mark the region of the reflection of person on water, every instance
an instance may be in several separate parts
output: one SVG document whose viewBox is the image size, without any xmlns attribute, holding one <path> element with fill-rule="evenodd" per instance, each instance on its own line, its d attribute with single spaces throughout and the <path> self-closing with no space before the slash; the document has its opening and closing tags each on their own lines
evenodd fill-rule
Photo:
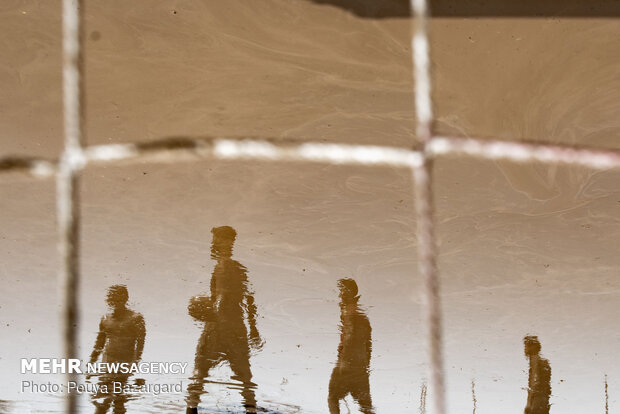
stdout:
<svg viewBox="0 0 620 414">
<path fill-rule="evenodd" d="M 109 287 L 106 300 L 112 311 L 103 316 L 99 325 L 99 330 L 90 359 L 93 364 L 101 355 L 101 362 L 108 363 L 134 363 L 139 361 L 142 355 L 146 332 L 144 318 L 140 313 L 127 309 L 128 291 L 125 285 L 114 285 Z M 125 406 L 128 396 L 122 392 L 114 392 L 114 382 L 122 388 L 126 385 L 130 374 L 120 373 L 106 373 L 101 375 L 98 394 L 93 395 L 93 402 L 96 407 L 95 413 L 106 413 L 111 406 L 113 406 L 113 412 L 121 414 L 126 412 Z"/>
<path fill-rule="evenodd" d="M 549 414 L 550 406 L 549 401 L 551 393 L 551 368 L 548 360 L 540 356 L 541 344 L 536 336 L 526 336 L 524 339 L 524 351 L 526 356 L 529 360 L 529 366 L 528 393 L 527 404 L 524 411 L 525 414 Z"/>
<path fill-rule="evenodd" d="M 351 279 L 341 279 L 338 283 L 340 290 L 341 323 L 340 328 L 341 332 L 337 363 L 331 375 L 328 400 L 330 414 L 340 413 L 339 401 L 344 398 L 350 393 L 353 399 L 357 401 L 362 412 L 366 414 L 374 413 L 372 405 L 369 383 L 369 367 L 371 356 L 371 328 L 368 318 L 358 304 L 358 288 L 356 282 Z"/>
<path fill-rule="evenodd" d="M 192 298 L 188 308 L 189 314 L 195 319 L 205 323 L 204 328 L 197 345 L 194 370 L 192 381 L 188 387 L 187 413 L 195 413 L 201 397 L 204 392 L 204 385 L 211 369 L 221 362 L 227 361 L 233 373 L 233 379 L 242 383 L 242 398 L 247 413 L 256 412 L 256 403 L 254 390 L 257 386 L 251 381 L 252 377 L 250 365 L 250 347 L 259 350 L 263 345 L 256 326 L 256 308 L 252 294 L 249 289 L 246 267 L 231 258 L 236 232 L 231 226 L 212 228 L 213 238 L 210 256 L 217 261 L 212 274 L 210 297 L 198 296 Z M 249 333 L 245 323 L 247 317 Z"/>
</svg>

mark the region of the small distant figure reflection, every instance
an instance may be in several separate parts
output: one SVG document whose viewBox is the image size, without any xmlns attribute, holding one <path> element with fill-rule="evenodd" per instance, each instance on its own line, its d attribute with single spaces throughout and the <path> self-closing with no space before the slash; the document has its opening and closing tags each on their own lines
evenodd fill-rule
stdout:
<svg viewBox="0 0 620 414">
<path fill-rule="evenodd" d="M 340 414 L 340 400 L 345 398 L 349 392 L 359 405 L 362 412 L 366 414 L 374 414 L 371 398 L 369 382 L 369 367 L 371 356 L 371 327 L 367 316 L 359 304 L 358 286 L 353 279 L 346 278 L 338 281 L 341 313 L 341 321 L 340 328 L 341 332 L 337 363 L 332 372 L 329 387 L 328 403 L 330 414 Z"/>
<path fill-rule="evenodd" d="M 246 413 L 257 413 L 255 394 L 256 384 L 252 382 L 252 375 L 250 365 L 250 349 L 258 351 L 264 346 L 256 325 L 257 312 L 252 291 L 250 291 L 246 268 L 232 258 L 233 247 L 237 232 L 231 226 L 222 226 L 211 229 L 213 236 L 211 250 L 211 258 L 217 261 L 211 277 L 210 296 L 196 296 L 190 299 L 188 310 L 190 316 L 199 321 L 204 322 L 204 328 L 197 345 L 192 382 L 188 385 L 187 413 L 198 413 L 197 408 L 210 370 L 222 362 L 228 362 L 233 373 L 233 379 L 242 383 L 241 393 Z M 245 322 L 247 318 L 249 333 Z"/>
<path fill-rule="evenodd" d="M 127 303 L 129 298 L 128 291 L 125 285 L 112 285 L 108 289 L 106 301 L 112 311 L 102 317 L 99 326 L 99 330 L 89 362 L 94 363 L 101 357 L 101 362 L 108 363 L 137 363 L 141 358 L 145 340 L 146 331 L 144 317 L 139 313 L 127 308 Z M 93 402 L 96 414 L 106 413 L 112 405 L 114 414 L 122 414 L 126 412 L 125 404 L 129 396 L 123 392 L 115 392 L 115 388 L 122 390 L 126 385 L 131 374 L 119 373 L 103 373 L 99 378 L 99 392 L 93 395 Z"/>
<path fill-rule="evenodd" d="M 550 408 L 549 400 L 551 393 L 551 368 L 548 360 L 541 357 L 540 352 L 542 348 L 537 336 L 524 336 L 524 349 L 525 355 L 529 360 L 528 396 L 524 414 L 549 414 Z"/>
</svg>

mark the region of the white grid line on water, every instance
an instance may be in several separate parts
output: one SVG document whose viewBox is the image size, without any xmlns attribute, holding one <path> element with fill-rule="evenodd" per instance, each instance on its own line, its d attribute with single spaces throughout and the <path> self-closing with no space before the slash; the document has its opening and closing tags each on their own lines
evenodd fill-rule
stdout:
<svg viewBox="0 0 620 414">
<path fill-rule="evenodd" d="M 63 350 L 66 358 L 78 358 L 78 346 L 77 341 L 79 322 L 79 294 L 80 272 L 79 268 L 80 258 L 80 195 L 79 191 L 80 171 L 79 159 L 81 158 L 85 127 L 84 84 L 84 57 L 83 53 L 84 37 L 83 22 L 84 18 L 83 2 L 79 0 L 63 0 L 62 5 L 63 47 L 63 106 L 65 139 L 63 153 L 59 160 L 56 176 L 56 196 L 59 239 L 58 243 L 60 256 L 59 283 L 62 308 Z M 65 403 L 65 412 L 72 414 L 77 412 L 77 393 L 67 392 Z M 67 382 L 77 380 L 77 374 L 69 371 L 66 375 Z"/>
<path fill-rule="evenodd" d="M 309 142 L 299 143 L 260 139 L 220 138 L 202 138 L 182 137 L 139 143 L 110 144 L 87 146 L 73 155 L 73 164 L 77 170 L 92 165 L 140 162 L 156 162 L 171 163 L 201 159 L 241 159 L 245 160 L 309 162 L 373 166 L 416 167 L 423 163 L 422 151 L 398 147 L 365 145 L 335 144 Z M 470 138 L 437 136 L 430 139 L 426 146 L 426 159 L 452 155 L 462 155 L 494 160 L 503 159 L 518 162 L 534 162 L 579 165 L 594 169 L 611 169 L 620 168 L 620 150 L 509 141 L 504 141 Z M 0 173 L 25 173 L 38 178 L 52 177 L 58 172 L 59 163 L 55 160 L 24 156 L 0 156 Z"/>
<path fill-rule="evenodd" d="M 433 162 L 428 150 L 433 138 L 432 128 L 433 124 L 433 116 L 430 68 L 430 57 L 428 33 L 428 0 L 410 0 L 410 7 L 414 17 L 413 22 L 412 50 L 416 123 L 416 131 L 418 139 L 422 143 L 421 163 L 413 167 L 416 212 L 418 269 L 424 282 L 424 309 L 427 340 L 427 356 L 429 364 L 429 393 L 431 400 L 431 407 L 436 414 L 445 414 L 445 386 L 443 362 L 442 320 L 440 298 L 440 281 L 437 263 L 437 251 L 434 226 L 433 185 Z"/>
</svg>

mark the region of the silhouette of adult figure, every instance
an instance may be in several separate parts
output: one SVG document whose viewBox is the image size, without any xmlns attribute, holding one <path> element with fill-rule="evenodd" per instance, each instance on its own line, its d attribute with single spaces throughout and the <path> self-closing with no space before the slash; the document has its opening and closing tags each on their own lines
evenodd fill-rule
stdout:
<svg viewBox="0 0 620 414">
<path fill-rule="evenodd" d="M 146 332 L 144 317 L 139 313 L 127 308 L 127 303 L 129 298 L 128 291 L 125 285 L 113 285 L 108 288 L 106 301 L 112 311 L 102 317 L 99 326 L 99 330 L 90 359 L 91 364 L 96 362 L 101 355 L 101 362 L 110 363 L 131 363 L 138 362 L 141 358 L 143 350 Z M 128 396 L 124 393 L 115 393 L 113 385 L 117 381 L 123 388 L 128 380 L 130 374 L 116 373 L 103 373 L 100 378 L 99 383 L 101 391 L 93 396 L 93 403 L 96 407 L 95 414 L 106 413 L 112 405 L 114 414 L 122 414 L 126 412 L 125 406 Z M 97 402 L 100 398 L 103 402 Z"/>
<path fill-rule="evenodd" d="M 525 355 L 529 360 L 528 396 L 524 414 L 548 414 L 550 409 L 549 401 L 551 393 L 551 368 L 548 360 L 540 356 L 541 344 L 536 336 L 524 336 L 524 349 Z"/>
<path fill-rule="evenodd" d="M 341 333 L 338 351 L 338 359 L 335 367 L 332 372 L 329 386 L 328 403 L 330 414 L 340 414 L 339 401 L 344 398 L 350 393 L 353 399 L 357 401 L 363 413 L 368 414 L 374 414 L 371 398 L 369 383 L 369 367 L 371 356 L 371 327 L 367 316 L 358 304 L 359 298 L 357 285 L 354 280 L 348 278 L 339 280 L 341 318 L 340 329 Z"/>
<path fill-rule="evenodd" d="M 196 296 L 190 299 L 188 310 L 191 317 L 206 324 L 197 344 L 192 382 L 188 385 L 187 413 L 197 413 L 197 407 L 204 392 L 204 385 L 211 369 L 221 362 L 228 362 L 233 373 L 232 379 L 242 383 L 241 393 L 246 412 L 253 413 L 257 410 L 254 390 L 257 386 L 252 381 L 250 362 L 250 348 L 258 350 L 263 346 L 256 324 L 256 308 L 253 295 L 248 286 L 247 269 L 232 257 L 233 247 L 237 232 L 231 226 L 222 226 L 211 229 L 213 236 L 211 250 L 211 258 L 217 261 L 212 274 L 210 286 L 210 296 Z M 249 333 L 245 323 L 247 317 Z"/>
</svg>

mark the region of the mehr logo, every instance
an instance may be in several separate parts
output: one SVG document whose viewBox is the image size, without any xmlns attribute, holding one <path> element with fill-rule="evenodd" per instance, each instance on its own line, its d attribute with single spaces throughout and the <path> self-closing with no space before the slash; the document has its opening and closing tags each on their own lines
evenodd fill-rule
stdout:
<svg viewBox="0 0 620 414">
<path fill-rule="evenodd" d="M 33 358 L 31 359 L 21 358 L 21 373 L 23 374 L 27 373 L 42 374 L 56 374 L 77 373 L 81 374 L 83 373 L 80 367 L 81 363 L 81 359 L 50 358 Z"/>
<path fill-rule="evenodd" d="M 81 374 L 85 373 L 90 374 L 117 373 L 128 374 L 184 374 L 188 363 L 186 362 L 141 362 L 137 363 L 119 362 L 113 362 L 107 363 L 103 362 L 87 363 L 84 370 L 81 359 L 49 358 L 30 358 L 32 359 L 21 358 L 21 373 L 46 374 L 57 374 L 76 373 Z"/>
</svg>

